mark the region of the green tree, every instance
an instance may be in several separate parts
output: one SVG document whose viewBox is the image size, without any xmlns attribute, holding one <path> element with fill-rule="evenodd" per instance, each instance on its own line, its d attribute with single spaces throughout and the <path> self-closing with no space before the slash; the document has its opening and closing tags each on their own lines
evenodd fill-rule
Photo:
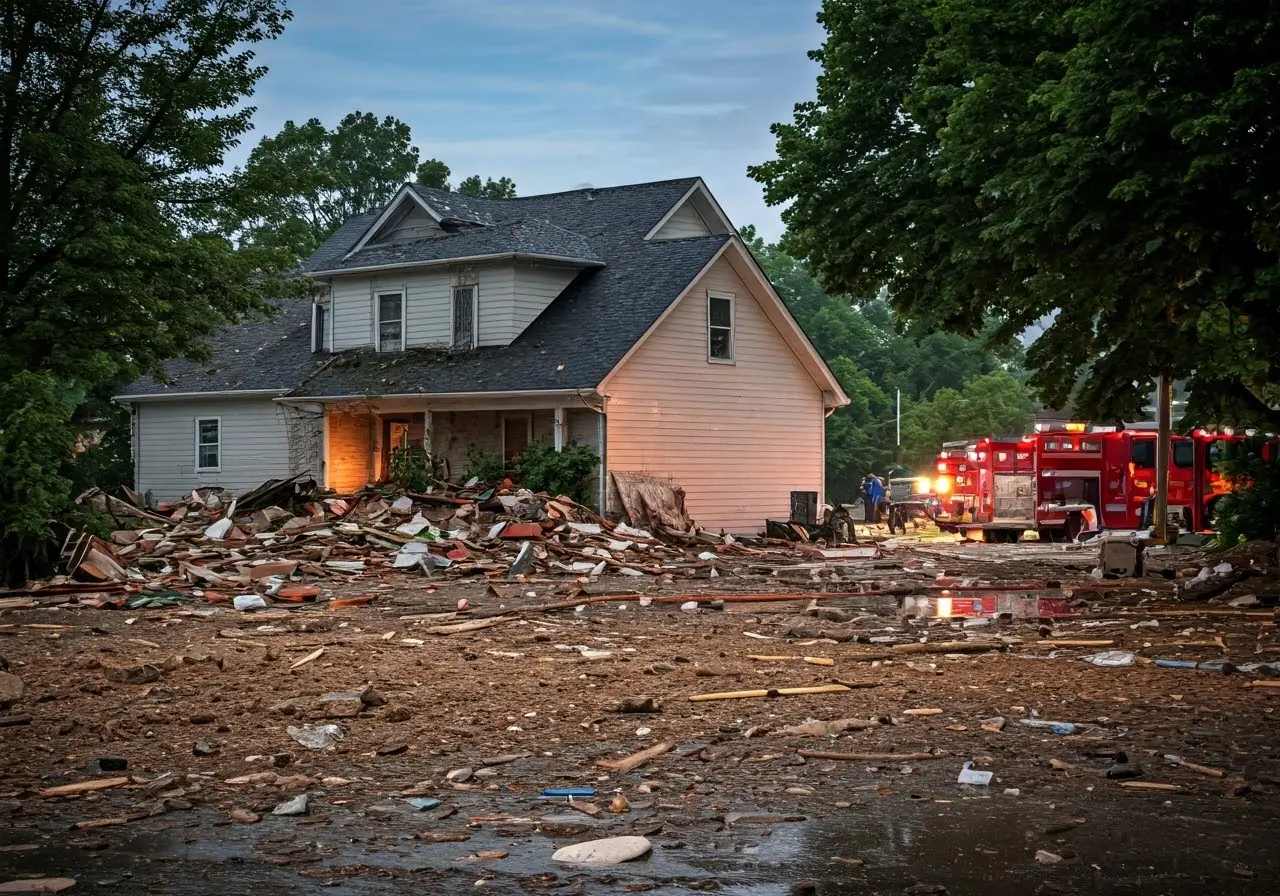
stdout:
<svg viewBox="0 0 1280 896">
<path fill-rule="evenodd" d="M 516 184 L 509 178 L 503 177 L 496 181 L 491 178 L 486 178 L 483 184 L 479 175 L 473 175 L 461 181 L 456 192 L 473 197 L 499 200 L 516 198 Z"/>
<path fill-rule="evenodd" d="M 1027 355 L 1033 384 L 1053 405 L 1067 402 L 1081 367 L 1089 371 L 1074 400 L 1081 411 L 1101 418 L 1135 414 L 1156 371 L 1189 379 L 1194 415 L 1276 420 L 1280 358 L 1280 168 L 1270 163 L 1280 146 L 1280 121 L 1274 114 L 1274 86 L 1280 73 L 1280 9 L 1216 0 L 1017 0 L 825 0 L 819 18 L 829 36 L 813 57 L 822 67 L 815 101 L 796 105 L 793 123 L 774 125 L 778 158 L 750 169 L 772 203 L 785 203 L 786 248 L 809 262 L 830 291 L 859 295 L 887 286 L 893 307 L 911 320 L 976 337 L 994 315 L 1006 337 L 1054 315 Z"/>
<path fill-rule="evenodd" d="M 0 234 L 0 549 L 6 577 L 22 576 L 38 562 L 49 520 L 67 512 L 79 436 L 102 420 L 111 385 L 160 370 L 160 361 L 177 356 L 200 356 L 207 333 L 300 288 L 280 275 L 289 260 L 271 249 L 251 247 L 239 252 L 213 230 L 213 222 L 235 195 L 221 170 L 224 154 L 249 129 L 253 108 L 244 103 L 265 70 L 254 62 L 254 45 L 279 36 L 290 16 L 281 0 L 171 0 L 161 6 L 100 0 L 30 0 L 0 8 Z"/>
<path fill-rule="evenodd" d="M 479 175 L 473 175 L 462 180 L 456 188 L 456 192 L 472 197 L 498 200 L 516 198 L 516 182 L 504 176 L 496 180 L 489 178 L 482 180 Z M 448 191 L 454 190 L 450 183 L 451 170 L 442 160 L 430 159 L 420 164 L 417 170 L 416 181 L 422 185 Z"/>
<path fill-rule="evenodd" d="M 449 179 L 451 175 L 451 169 L 442 161 L 433 158 L 422 162 L 418 167 L 416 175 L 416 182 L 425 186 L 445 190 L 450 190 Z"/>
<path fill-rule="evenodd" d="M 300 125 L 288 120 L 278 134 L 264 138 L 251 153 L 245 167 L 235 175 L 241 200 L 233 210 L 229 226 L 242 243 L 273 246 L 290 250 L 298 262 L 306 258 L 348 218 L 382 207 L 418 168 L 418 147 L 412 146 L 409 125 L 390 116 L 381 119 L 358 111 L 346 115 L 332 131 L 314 117 Z"/>
</svg>

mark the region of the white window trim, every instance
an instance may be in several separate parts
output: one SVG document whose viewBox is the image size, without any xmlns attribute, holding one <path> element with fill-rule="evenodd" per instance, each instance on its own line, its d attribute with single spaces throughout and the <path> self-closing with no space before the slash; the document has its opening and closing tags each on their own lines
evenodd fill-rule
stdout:
<svg viewBox="0 0 1280 896">
<path fill-rule="evenodd" d="M 727 365 L 736 365 L 736 297 L 735 293 L 713 290 L 707 290 L 706 313 L 706 352 L 708 363 Z M 712 299 L 727 300 L 730 304 L 729 347 L 729 358 L 713 358 L 711 338 L 712 329 L 710 308 Z"/>
<path fill-rule="evenodd" d="M 533 441 L 533 411 L 524 411 L 522 412 L 503 412 L 501 416 L 501 435 L 500 452 L 506 462 L 506 436 L 508 422 L 514 422 L 519 421 L 525 424 L 527 445 L 531 445 Z"/>
<path fill-rule="evenodd" d="M 478 299 L 479 295 L 478 284 L 459 284 L 451 287 L 450 294 L 450 311 L 449 344 L 450 348 L 454 348 L 454 341 L 456 318 L 456 291 L 460 289 L 472 289 L 472 332 L 471 345 L 472 349 L 478 348 Z"/>
<path fill-rule="evenodd" d="M 194 465 L 196 473 L 220 473 L 222 469 L 222 420 L 220 416 L 198 416 L 194 418 Z M 200 426 L 202 422 L 216 421 L 218 428 L 217 453 L 218 461 L 217 466 L 203 468 L 200 464 Z"/>
<path fill-rule="evenodd" d="M 400 324 L 401 328 L 401 343 L 398 349 L 392 350 L 403 352 L 407 345 L 407 295 L 404 287 L 398 288 L 375 288 L 373 293 L 374 315 L 374 343 L 375 351 L 382 353 L 380 329 L 381 325 L 381 300 L 382 296 L 399 295 L 401 302 Z"/>
</svg>

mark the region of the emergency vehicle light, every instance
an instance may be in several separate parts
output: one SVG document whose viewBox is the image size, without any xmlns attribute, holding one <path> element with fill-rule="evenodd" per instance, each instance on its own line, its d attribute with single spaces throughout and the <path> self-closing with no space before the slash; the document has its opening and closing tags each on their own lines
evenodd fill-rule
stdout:
<svg viewBox="0 0 1280 896">
<path fill-rule="evenodd" d="M 1086 424 L 1077 422 L 1073 423 L 1066 423 L 1064 428 L 1067 432 L 1078 433 L 1082 433 L 1086 431 Z"/>
<path fill-rule="evenodd" d="M 1235 433 L 1234 428 L 1230 427 L 1223 427 L 1223 434 L 1229 437 L 1233 437 Z"/>
<path fill-rule="evenodd" d="M 945 476 L 940 476 L 935 480 L 934 487 L 935 492 L 940 495 L 950 494 L 952 486 L 951 479 Z"/>
</svg>

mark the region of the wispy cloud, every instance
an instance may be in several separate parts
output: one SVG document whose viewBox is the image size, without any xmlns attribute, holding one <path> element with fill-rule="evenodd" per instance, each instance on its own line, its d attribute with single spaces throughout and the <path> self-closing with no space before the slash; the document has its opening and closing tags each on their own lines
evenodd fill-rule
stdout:
<svg viewBox="0 0 1280 896">
<path fill-rule="evenodd" d="M 332 123 L 356 108 L 405 120 L 424 155 L 442 158 L 457 172 L 513 177 L 524 194 L 570 189 L 586 181 L 599 185 L 702 174 L 736 223 L 757 223 L 768 236 L 780 230 L 776 211 L 765 207 L 759 186 L 745 177 L 745 167 L 773 155 L 769 124 L 790 117 L 793 103 L 812 97 L 816 70 L 805 54 L 823 39 L 813 17 L 821 0 L 577 0 L 368 0 L 357 6 L 346 0 L 307 0 L 296 5 L 297 19 L 280 41 L 263 49 L 263 59 L 271 70 L 254 99 L 260 132 L 274 132 L 286 118 L 318 117 Z"/>
</svg>

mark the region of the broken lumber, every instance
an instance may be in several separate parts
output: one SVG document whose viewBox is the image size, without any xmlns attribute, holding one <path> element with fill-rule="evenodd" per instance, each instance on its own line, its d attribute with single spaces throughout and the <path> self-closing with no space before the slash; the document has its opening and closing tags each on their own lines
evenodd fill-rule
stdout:
<svg viewBox="0 0 1280 896">
<path fill-rule="evenodd" d="M 1061 640 L 1046 639 L 1033 642 L 1031 646 L 1044 647 L 1073 647 L 1086 648 L 1114 646 L 1115 641 L 1110 639 L 1102 640 Z"/>
<path fill-rule="evenodd" d="M 324 654 L 325 648 L 321 646 L 309 654 L 301 658 L 290 665 L 290 670 L 298 669 L 317 659 Z"/>
<path fill-rule="evenodd" d="M 693 695 L 688 698 L 692 702 L 700 702 L 717 700 L 759 698 L 775 696 L 785 696 L 840 693 L 850 691 L 849 687 L 845 685 L 824 685 L 818 686 L 746 690 Z"/>
<path fill-rule="evenodd" d="M 469 621 L 452 625 L 442 625 L 425 628 L 420 631 L 428 634 L 449 635 L 469 632 L 484 629 L 510 621 L 507 617 L 500 616 L 485 619 Z"/>
<path fill-rule="evenodd" d="M 627 773 L 674 748 L 674 744 L 667 742 L 663 742 L 654 746 L 619 760 L 597 760 L 597 766 L 613 771 Z"/>
<path fill-rule="evenodd" d="M 1184 789 L 1179 785 L 1154 782 L 1134 781 L 1122 781 L 1118 786 L 1128 789 L 1170 792 Z"/>
<path fill-rule="evenodd" d="M 38 795 L 45 798 L 75 795 L 118 787 L 126 785 L 131 781 L 128 777 L 118 777 L 114 778 L 86 781 L 72 784 L 57 786 L 40 791 Z"/>
<path fill-rule="evenodd" d="M 1280 680 L 1255 680 L 1248 683 L 1248 687 L 1271 688 L 1280 688 Z"/>
<path fill-rule="evenodd" d="M 900 655 L 943 652 L 950 653 L 983 652 L 994 650 L 1004 650 L 1007 645 L 1001 643 L 964 641 L 949 641 L 945 642 L 896 644 L 889 648 L 892 655 Z"/>
<path fill-rule="evenodd" d="M 1225 777 L 1225 772 L 1214 768 L 1190 762 L 1176 755 L 1169 754 L 1164 757 L 1167 761 L 1174 765 L 1194 772 L 1212 777 L 1221 778 Z"/>
<path fill-rule="evenodd" d="M 935 759 L 944 754 L 922 753 L 841 753 L 807 750 L 797 750 L 797 755 L 807 758 L 830 760 L 859 761 L 921 761 Z"/>
</svg>

